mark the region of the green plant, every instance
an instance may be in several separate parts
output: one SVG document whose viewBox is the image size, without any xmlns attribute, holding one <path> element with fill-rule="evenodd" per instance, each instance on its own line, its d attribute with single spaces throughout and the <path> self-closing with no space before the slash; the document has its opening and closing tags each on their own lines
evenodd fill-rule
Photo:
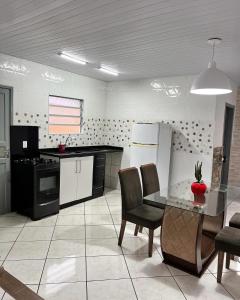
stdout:
<svg viewBox="0 0 240 300">
<path fill-rule="evenodd" d="M 198 183 L 201 183 L 202 181 L 202 162 L 198 163 L 200 162 L 198 160 L 195 166 L 195 177 Z"/>
</svg>

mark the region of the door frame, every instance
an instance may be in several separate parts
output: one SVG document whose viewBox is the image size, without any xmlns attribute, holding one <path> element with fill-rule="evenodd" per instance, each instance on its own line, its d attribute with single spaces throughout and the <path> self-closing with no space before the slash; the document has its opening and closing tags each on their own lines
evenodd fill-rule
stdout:
<svg viewBox="0 0 240 300">
<path fill-rule="evenodd" d="M 10 122 L 10 126 L 13 125 L 13 87 L 4 85 L 3 86 L 0 82 L 0 88 L 4 89 L 8 89 L 9 90 L 10 100 L 9 106 L 10 108 L 10 117 L 9 115 L 10 119 L 9 117 Z M 10 135 L 10 127 L 9 129 L 9 137 Z"/>
<path fill-rule="evenodd" d="M 233 119 L 231 136 L 230 141 L 230 153 L 229 157 L 228 174 L 228 178 L 229 178 L 230 160 L 231 151 L 233 135 L 234 124 L 235 116 L 235 106 L 234 104 L 226 103 L 225 104 L 224 119 L 223 128 L 222 143 L 222 147 L 223 151 L 222 154 L 224 159 L 224 146 L 225 134 L 225 130 L 227 114 L 227 108 L 228 108 L 232 109 L 233 115 Z M 223 178 L 223 161 L 222 166 L 221 177 L 220 181 L 222 184 Z"/>
<path fill-rule="evenodd" d="M 13 87 L 8 86 L 0 84 L 0 88 L 5 89 L 7 89 L 9 92 L 9 126 L 8 130 L 9 134 L 9 146 L 10 148 L 10 127 L 13 123 Z M 9 148 L 9 184 L 7 185 L 9 196 L 9 201 L 7 209 L 10 211 L 11 211 L 11 149 Z"/>
</svg>

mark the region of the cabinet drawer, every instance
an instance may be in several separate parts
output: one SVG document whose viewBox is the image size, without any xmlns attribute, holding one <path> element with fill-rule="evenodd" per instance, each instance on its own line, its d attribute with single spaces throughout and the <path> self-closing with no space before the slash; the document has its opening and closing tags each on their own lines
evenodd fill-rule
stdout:
<svg viewBox="0 0 240 300">
<path fill-rule="evenodd" d="M 101 167 L 95 167 L 94 169 L 94 173 L 93 177 L 94 179 L 97 178 L 101 178 L 103 177 L 104 179 L 105 175 L 105 167 L 99 166 Z"/>
<path fill-rule="evenodd" d="M 95 166 L 94 171 L 94 176 L 99 176 L 97 175 L 105 174 L 105 166 Z"/>
<path fill-rule="evenodd" d="M 93 185 L 95 188 L 104 186 L 104 183 L 105 179 L 103 178 L 99 179 L 98 177 L 93 183 Z"/>
<path fill-rule="evenodd" d="M 94 166 L 103 165 L 105 165 L 106 155 L 104 154 L 98 154 L 100 155 L 95 155 L 94 158 Z"/>
<path fill-rule="evenodd" d="M 104 187 L 99 187 L 101 188 L 94 188 L 93 191 L 93 196 L 94 198 L 99 197 L 101 197 L 104 193 Z"/>
</svg>

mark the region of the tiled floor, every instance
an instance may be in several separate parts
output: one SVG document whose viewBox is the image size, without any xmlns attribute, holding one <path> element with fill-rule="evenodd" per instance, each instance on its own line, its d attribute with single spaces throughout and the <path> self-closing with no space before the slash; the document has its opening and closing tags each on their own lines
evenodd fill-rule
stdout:
<svg viewBox="0 0 240 300">
<path fill-rule="evenodd" d="M 0 217 L 0 263 L 11 273 L 41 295 L 44 299 L 55 300 L 83 300 L 87 299 L 92 300 L 98 299 L 103 300 L 128 300 L 137 299 L 141 300 L 200 299 L 208 300 L 219 299 L 240 299 L 240 263 L 231 262 L 231 271 L 224 269 L 222 285 L 216 283 L 217 260 L 215 260 L 206 272 L 200 279 L 162 263 L 159 236 L 159 229 L 155 233 L 153 258 L 148 258 L 148 238 L 146 230 L 137 237 L 133 237 L 134 225 L 128 224 L 125 233 L 122 248 L 117 246 L 117 239 L 120 228 L 121 214 L 120 191 L 110 191 L 103 197 L 62 210 L 58 215 L 34 222 L 24 217 L 13 213 Z M 0 299 L 10 299 L 12 298 L 0 290 Z M 235 207 L 228 211 L 233 214 Z"/>
</svg>

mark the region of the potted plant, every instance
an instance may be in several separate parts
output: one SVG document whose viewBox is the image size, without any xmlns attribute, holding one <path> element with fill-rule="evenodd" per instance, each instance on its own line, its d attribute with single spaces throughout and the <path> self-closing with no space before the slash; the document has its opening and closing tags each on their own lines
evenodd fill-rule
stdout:
<svg viewBox="0 0 240 300">
<path fill-rule="evenodd" d="M 61 144 L 61 141 L 59 145 L 58 144 L 58 149 L 59 153 L 64 153 L 66 148 L 66 145 L 65 144 Z"/>
<path fill-rule="evenodd" d="M 195 175 L 196 181 L 192 183 L 191 188 L 192 191 L 194 195 L 204 195 L 204 194 L 206 191 L 207 187 L 205 183 L 203 182 L 202 177 L 202 161 L 201 163 L 197 162 L 195 166 Z"/>
</svg>

